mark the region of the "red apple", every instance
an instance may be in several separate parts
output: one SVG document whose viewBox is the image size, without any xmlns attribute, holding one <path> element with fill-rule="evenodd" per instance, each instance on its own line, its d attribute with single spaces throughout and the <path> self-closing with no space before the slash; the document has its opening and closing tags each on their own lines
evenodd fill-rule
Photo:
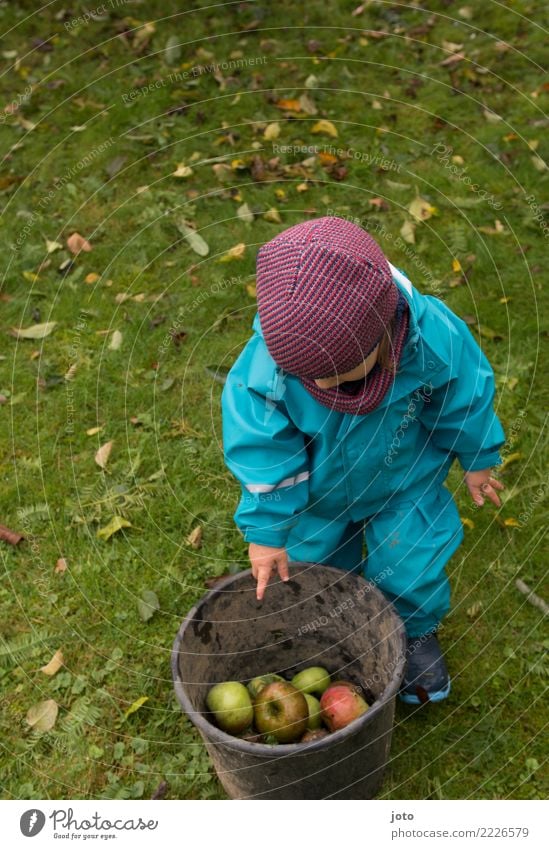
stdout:
<svg viewBox="0 0 549 849">
<path fill-rule="evenodd" d="M 322 720 L 332 733 L 345 727 L 368 710 L 368 705 L 362 697 L 352 686 L 344 683 L 329 686 L 320 699 Z"/>
<path fill-rule="evenodd" d="M 285 681 L 276 681 L 263 687 L 254 701 L 254 716 L 255 726 L 260 733 L 272 735 L 281 743 L 292 743 L 299 739 L 307 728 L 309 713 L 307 702 L 303 694 L 296 689 L 293 685 Z"/>
</svg>

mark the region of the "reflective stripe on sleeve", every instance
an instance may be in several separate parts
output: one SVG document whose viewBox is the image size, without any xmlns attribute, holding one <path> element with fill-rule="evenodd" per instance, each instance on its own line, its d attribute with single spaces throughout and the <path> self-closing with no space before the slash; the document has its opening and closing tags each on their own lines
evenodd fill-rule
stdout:
<svg viewBox="0 0 549 849">
<path fill-rule="evenodd" d="M 264 484 L 246 484 L 245 487 L 250 493 L 267 493 L 276 489 L 288 487 L 295 485 L 308 480 L 310 475 L 309 471 L 305 471 L 295 476 L 284 479 L 282 482 L 276 485 Z"/>
</svg>

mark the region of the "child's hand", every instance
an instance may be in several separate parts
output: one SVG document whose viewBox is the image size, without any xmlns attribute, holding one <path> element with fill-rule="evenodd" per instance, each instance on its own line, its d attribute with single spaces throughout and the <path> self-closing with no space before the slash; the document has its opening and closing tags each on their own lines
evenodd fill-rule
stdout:
<svg viewBox="0 0 549 849">
<path fill-rule="evenodd" d="M 250 543 L 249 550 L 249 556 L 251 563 L 253 576 L 257 581 L 257 589 L 256 596 L 258 600 L 262 599 L 269 580 L 272 573 L 278 571 L 280 578 L 284 581 L 289 580 L 288 562 L 286 550 L 283 548 L 278 548 L 260 545 L 255 543 Z"/>
<path fill-rule="evenodd" d="M 465 472 L 464 478 L 472 498 L 476 505 L 480 507 L 484 504 L 484 496 L 488 497 L 497 507 L 501 506 L 501 502 L 497 494 L 496 490 L 502 490 L 506 487 L 496 479 L 490 476 L 491 469 Z"/>
</svg>

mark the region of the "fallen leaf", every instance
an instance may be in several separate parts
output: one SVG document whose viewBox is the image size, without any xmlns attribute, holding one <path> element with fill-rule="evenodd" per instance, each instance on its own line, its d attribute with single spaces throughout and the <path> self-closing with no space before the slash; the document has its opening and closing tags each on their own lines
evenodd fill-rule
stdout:
<svg viewBox="0 0 549 849">
<path fill-rule="evenodd" d="M 524 454 L 520 452 L 514 452 L 514 453 L 507 455 L 499 467 L 499 472 L 503 471 L 510 465 L 524 458 Z"/>
<path fill-rule="evenodd" d="M 217 262 L 227 262 L 242 259 L 244 255 L 246 248 L 245 243 L 238 243 L 238 244 L 229 249 L 224 255 L 218 258 Z"/>
<path fill-rule="evenodd" d="M 477 601 L 472 604 L 467 610 L 467 616 L 471 619 L 476 619 L 481 612 L 483 608 L 483 601 Z"/>
<path fill-rule="evenodd" d="M 194 252 L 201 256 L 206 256 L 209 252 L 209 246 L 199 233 L 198 233 L 183 222 L 179 222 L 177 225 L 178 230 L 180 231 Z"/>
<path fill-rule="evenodd" d="M 190 533 L 186 539 L 187 544 L 191 546 L 194 549 L 200 549 L 202 542 L 202 530 L 201 526 L 196 526 Z"/>
<path fill-rule="evenodd" d="M 127 160 L 127 156 L 120 155 L 115 157 L 106 165 L 105 170 L 107 174 L 111 179 L 118 174 L 123 167 Z"/>
<path fill-rule="evenodd" d="M 264 138 L 269 141 L 274 140 L 279 137 L 280 131 L 280 126 L 278 122 L 274 122 L 267 125 L 264 132 Z"/>
<path fill-rule="evenodd" d="M 428 219 L 437 211 L 435 207 L 431 205 L 428 201 L 417 194 L 413 201 L 409 205 L 408 210 L 413 217 L 418 221 L 423 221 Z"/>
<path fill-rule="evenodd" d="M 54 700 L 50 699 L 39 702 L 28 710 L 26 717 L 27 723 L 36 731 L 45 732 L 50 730 L 54 727 L 58 714 L 58 705 Z"/>
<path fill-rule="evenodd" d="M 301 107 L 302 111 L 309 115 L 316 115 L 318 112 L 316 105 L 310 95 L 306 91 L 299 97 L 299 103 Z"/>
<path fill-rule="evenodd" d="M 105 469 L 108 460 L 113 446 L 113 441 L 111 440 L 101 446 L 98 450 L 95 455 L 95 462 L 101 467 L 99 468 Z"/>
<path fill-rule="evenodd" d="M 44 338 L 51 334 L 58 322 L 55 321 L 32 325 L 27 328 L 11 328 L 11 334 L 17 338 L 27 339 L 31 339 L 35 340 Z"/>
<path fill-rule="evenodd" d="M 173 173 L 172 176 L 179 178 L 186 178 L 190 176 L 194 173 L 191 167 L 183 163 L 179 163 L 176 169 Z"/>
<path fill-rule="evenodd" d="M 114 516 L 106 526 L 97 530 L 96 536 L 107 541 L 111 536 L 119 531 L 123 528 L 132 527 L 131 523 L 122 517 L 118 516 Z"/>
<path fill-rule="evenodd" d="M 237 216 L 243 221 L 247 223 L 252 223 L 254 219 L 253 213 L 247 203 L 243 203 L 237 210 Z"/>
<path fill-rule="evenodd" d="M 25 539 L 25 536 L 2 525 L 0 525 L 0 540 L 4 541 L 12 545 L 17 545 L 21 540 Z"/>
<path fill-rule="evenodd" d="M 316 134 L 321 134 L 329 136 L 334 138 L 338 137 L 338 133 L 337 129 L 334 124 L 330 121 L 323 119 L 317 121 L 311 129 L 311 133 Z"/>
<path fill-rule="evenodd" d="M 299 100 L 295 99 L 280 99 L 275 104 L 278 109 L 300 112 L 302 108 Z"/>
<path fill-rule="evenodd" d="M 415 243 L 415 228 L 416 226 L 414 222 L 409 220 L 406 220 L 400 229 L 400 234 L 403 239 L 406 243 L 413 244 Z"/>
<path fill-rule="evenodd" d="M 458 259 L 453 258 L 452 263 L 452 271 L 455 273 L 461 272 L 463 270 L 461 264 Z"/>
<path fill-rule="evenodd" d="M 474 522 L 470 519 L 468 518 L 461 518 L 461 521 L 463 525 L 472 530 L 475 526 Z"/>
<path fill-rule="evenodd" d="M 458 53 L 453 53 L 449 56 L 439 63 L 441 67 L 445 67 L 452 66 L 462 61 L 465 57 L 465 53 L 461 52 L 456 52 Z"/>
<path fill-rule="evenodd" d="M 254 284 L 247 284 L 246 286 L 246 290 L 249 296 L 253 298 L 257 298 L 257 294 L 256 285 Z"/>
<path fill-rule="evenodd" d="M 124 718 L 128 718 L 132 714 L 138 711 L 142 706 L 145 702 L 149 700 L 149 697 L 143 696 L 132 703 L 132 705 L 126 710 L 124 714 Z"/>
<path fill-rule="evenodd" d="M 282 220 L 279 212 L 276 208 L 272 207 L 264 213 L 262 217 L 266 220 L 272 223 L 281 223 Z"/>
<path fill-rule="evenodd" d="M 531 157 L 531 161 L 535 168 L 539 172 L 543 172 L 549 168 L 547 164 L 540 156 L 536 155 Z"/>
<path fill-rule="evenodd" d="M 498 123 L 503 120 L 502 116 L 501 116 L 494 112 L 487 109 L 483 109 L 483 114 L 486 120 L 490 123 Z"/>
<path fill-rule="evenodd" d="M 59 558 L 56 563 L 56 565 L 54 569 L 54 573 L 63 573 L 67 570 L 68 566 L 67 562 L 65 558 Z"/>
<path fill-rule="evenodd" d="M 28 271 L 24 271 L 22 272 L 24 279 L 28 281 L 26 282 L 34 283 L 38 282 L 40 278 L 39 279 L 39 275 L 33 272 Z"/>
<path fill-rule="evenodd" d="M 110 342 L 108 346 L 110 350 L 119 350 L 121 346 L 123 337 L 121 332 L 119 330 L 115 330 L 112 334 Z"/>
<path fill-rule="evenodd" d="M 93 284 L 99 280 L 100 276 L 99 274 L 92 272 L 85 276 L 84 282 L 89 285 Z"/>
<path fill-rule="evenodd" d="M 141 597 L 138 601 L 138 609 L 140 617 L 144 621 L 148 621 L 160 607 L 160 603 L 158 597 L 154 591 L 148 590 L 143 590 Z"/>
<path fill-rule="evenodd" d="M 68 248 L 72 253 L 76 255 L 83 251 L 88 252 L 92 250 L 92 247 L 88 241 L 83 237 L 79 233 L 75 232 L 68 238 L 66 243 Z"/>
<path fill-rule="evenodd" d="M 503 523 L 505 527 L 520 527 L 521 523 L 516 519 L 512 517 L 511 517 L 504 519 Z"/>
<path fill-rule="evenodd" d="M 504 228 L 504 226 L 500 221 L 496 219 L 494 223 L 494 227 L 484 226 L 478 228 L 479 231 L 490 235 L 494 235 L 505 234 L 509 232 Z"/>
<path fill-rule="evenodd" d="M 97 427 L 93 427 L 86 430 L 86 435 L 91 436 L 92 436 L 98 433 L 102 430 L 104 426 L 95 426 Z"/>
<path fill-rule="evenodd" d="M 40 671 L 49 676 L 55 675 L 58 670 L 64 665 L 64 658 L 63 653 L 61 649 L 58 649 L 55 653 L 49 662 L 44 666 L 40 668 Z"/>
<path fill-rule="evenodd" d="M 63 245 L 60 243 L 56 241 L 51 241 L 47 239 L 46 240 L 46 249 L 48 254 L 50 254 L 58 250 L 62 249 Z"/>
</svg>

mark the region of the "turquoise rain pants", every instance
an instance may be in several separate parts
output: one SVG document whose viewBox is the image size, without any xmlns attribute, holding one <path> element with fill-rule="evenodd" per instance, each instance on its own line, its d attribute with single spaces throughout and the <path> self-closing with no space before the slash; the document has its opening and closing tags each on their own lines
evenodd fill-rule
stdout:
<svg viewBox="0 0 549 849">
<path fill-rule="evenodd" d="M 306 561 L 335 566 L 344 570 L 363 571 L 364 577 L 374 582 L 395 606 L 404 623 L 408 637 L 417 637 L 436 629 L 450 607 L 450 585 L 445 570 L 447 562 L 463 540 L 463 528 L 455 502 L 445 485 L 434 486 L 414 500 L 399 501 L 360 522 L 350 522 L 344 517 L 332 519 L 305 511 L 290 533 L 286 546 L 290 561 Z M 363 536 L 366 542 L 367 556 L 363 558 Z"/>
</svg>

